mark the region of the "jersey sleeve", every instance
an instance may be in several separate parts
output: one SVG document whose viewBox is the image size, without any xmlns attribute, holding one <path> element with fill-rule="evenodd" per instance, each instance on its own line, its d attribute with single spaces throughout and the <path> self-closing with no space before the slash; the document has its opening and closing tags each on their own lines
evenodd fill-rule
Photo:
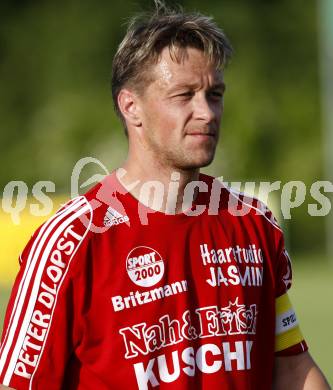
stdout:
<svg viewBox="0 0 333 390">
<path fill-rule="evenodd" d="M 87 237 L 92 219 L 92 211 L 90 205 L 85 197 L 78 197 L 68 203 L 35 232 L 20 256 L 20 269 L 14 284 L 6 312 L 0 348 L 0 384 L 19 390 L 32 389 L 42 389 L 55 390 L 61 388 L 67 362 L 76 345 L 80 339 L 80 327 L 76 317 L 76 306 L 83 300 L 82 293 L 83 288 L 79 289 L 81 273 L 76 271 L 87 251 L 88 241 Z"/>
<path fill-rule="evenodd" d="M 275 332 L 276 336 L 275 341 L 275 352 L 277 356 L 283 356 L 294 355 L 306 351 L 308 348 L 301 332 L 298 320 L 296 314 L 289 297 L 288 292 L 292 285 L 292 265 L 290 257 L 285 247 L 283 234 L 281 230 L 278 233 L 277 259 L 276 276 L 276 299 L 275 303 L 276 309 L 276 323 Z"/>
</svg>

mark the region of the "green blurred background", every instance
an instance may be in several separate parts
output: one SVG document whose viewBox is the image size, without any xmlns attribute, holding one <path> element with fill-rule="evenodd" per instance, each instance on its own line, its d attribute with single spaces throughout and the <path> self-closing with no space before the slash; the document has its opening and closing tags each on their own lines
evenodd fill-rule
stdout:
<svg viewBox="0 0 333 390">
<path fill-rule="evenodd" d="M 309 193 L 309 185 L 318 180 L 332 180 L 332 138 L 330 131 L 333 85 L 328 66 L 333 55 L 333 19 L 332 0 L 285 1 L 235 0 L 177 1 L 188 10 L 198 10 L 214 17 L 227 33 L 235 49 L 235 55 L 226 73 L 227 90 L 221 140 L 214 163 L 204 171 L 217 176 L 223 176 L 226 181 L 303 181 L 308 189 L 304 205 L 292 210 L 291 219 L 283 220 L 276 206 L 277 216 L 285 231 L 287 244 L 294 260 L 294 286 L 292 296 L 312 353 L 333 384 L 333 371 L 330 356 L 333 344 L 330 332 L 333 321 L 332 253 L 330 249 L 333 239 L 331 228 L 332 212 L 326 217 L 309 217 L 307 205 L 314 202 Z M 151 1 L 76 1 L 34 1 L 2 0 L 0 7 L 0 181 L 0 199 L 7 183 L 14 180 L 24 181 L 28 186 L 30 197 L 32 187 L 39 179 L 55 182 L 54 208 L 70 195 L 70 177 L 75 164 L 81 157 L 92 156 L 98 158 L 110 171 L 118 166 L 126 154 L 127 143 L 120 124 L 114 113 L 109 85 L 112 57 L 125 31 L 125 22 L 134 12 L 149 8 Z M 18 225 L 14 224 L 8 213 L 0 208 L 0 330 L 11 284 L 18 267 L 17 257 L 31 233 L 45 218 L 32 217 L 27 207 L 22 214 Z M 277 192 L 274 199 L 278 205 L 281 193 Z M 27 205 L 37 202 L 28 198 Z M 332 51 L 326 56 L 327 47 Z"/>
</svg>

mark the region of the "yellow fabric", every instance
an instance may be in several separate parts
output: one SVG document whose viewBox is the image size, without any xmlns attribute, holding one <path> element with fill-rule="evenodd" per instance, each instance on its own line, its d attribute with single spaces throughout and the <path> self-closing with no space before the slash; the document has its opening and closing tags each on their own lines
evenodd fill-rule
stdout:
<svg viewBox="0 0 333 390">
<path fill-rule="evenodd" d="M 301 332 L 299 325 L 297 325 L 285 331 L 278 332 L 280 334 L 276 334 L 275 343 L 275 352 L 278 352 L 288 348 L 301 342 L 304 338 Z M 287 317 L 289 312 L 293 312 L 294 313 L 291 301 L 287 293 L 276 299 L 276 317 L 283 316 L 285 313 Z"/>
<path fill-rule="evenodd" d="M 292 308 L 292 306 L 288 293 L 286 293 L 281 296 L 277 298 L 276 299 L 276 315 L 279 315 L 287 311 Z"/>
<path fill-rule="evenodd" d="M 286 332 L 276 336 L 275 343 L 275 352 L 278 352 L 288 348 L 299 343 L 304 340 L 304 338 L 302 334 L 299 326 L 296 327 Z"/>
</svg>

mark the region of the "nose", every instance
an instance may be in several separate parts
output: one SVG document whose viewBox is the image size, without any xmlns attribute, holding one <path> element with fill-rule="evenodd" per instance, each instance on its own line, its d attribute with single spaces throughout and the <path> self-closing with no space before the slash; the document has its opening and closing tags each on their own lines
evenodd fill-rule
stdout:
<svg viewBox="0 0 333 390">
<path fill-rule="evenodd" d="M 205 123 L 209 123 L 213 121 L 217 118 L 217 114 L 216 109 L 212 103 L 213 102 L 210 102 L 208 97 L 203 93 L 197 93 L 194 99 L 193 100 L 193 113 L 194 119 L 201 120 L 205 122 Z"/>
</svg>

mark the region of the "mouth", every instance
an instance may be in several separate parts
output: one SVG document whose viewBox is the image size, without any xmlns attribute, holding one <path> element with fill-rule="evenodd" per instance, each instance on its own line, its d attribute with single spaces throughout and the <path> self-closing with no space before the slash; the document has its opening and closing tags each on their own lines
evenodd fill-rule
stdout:
<svg viewBox="0 0 333 390">
<path fill-rule="evenodd" d="M 187 136 L 191 136 L 196 138 L 199 139 L 204 139 L 202 140 L 209 139 L 215 139 L 216 137 L 216 133 L 214 132 L 200 132 L 192 131 L 194 132 L 190 132 L 186 133 Z"/>
</svg>

